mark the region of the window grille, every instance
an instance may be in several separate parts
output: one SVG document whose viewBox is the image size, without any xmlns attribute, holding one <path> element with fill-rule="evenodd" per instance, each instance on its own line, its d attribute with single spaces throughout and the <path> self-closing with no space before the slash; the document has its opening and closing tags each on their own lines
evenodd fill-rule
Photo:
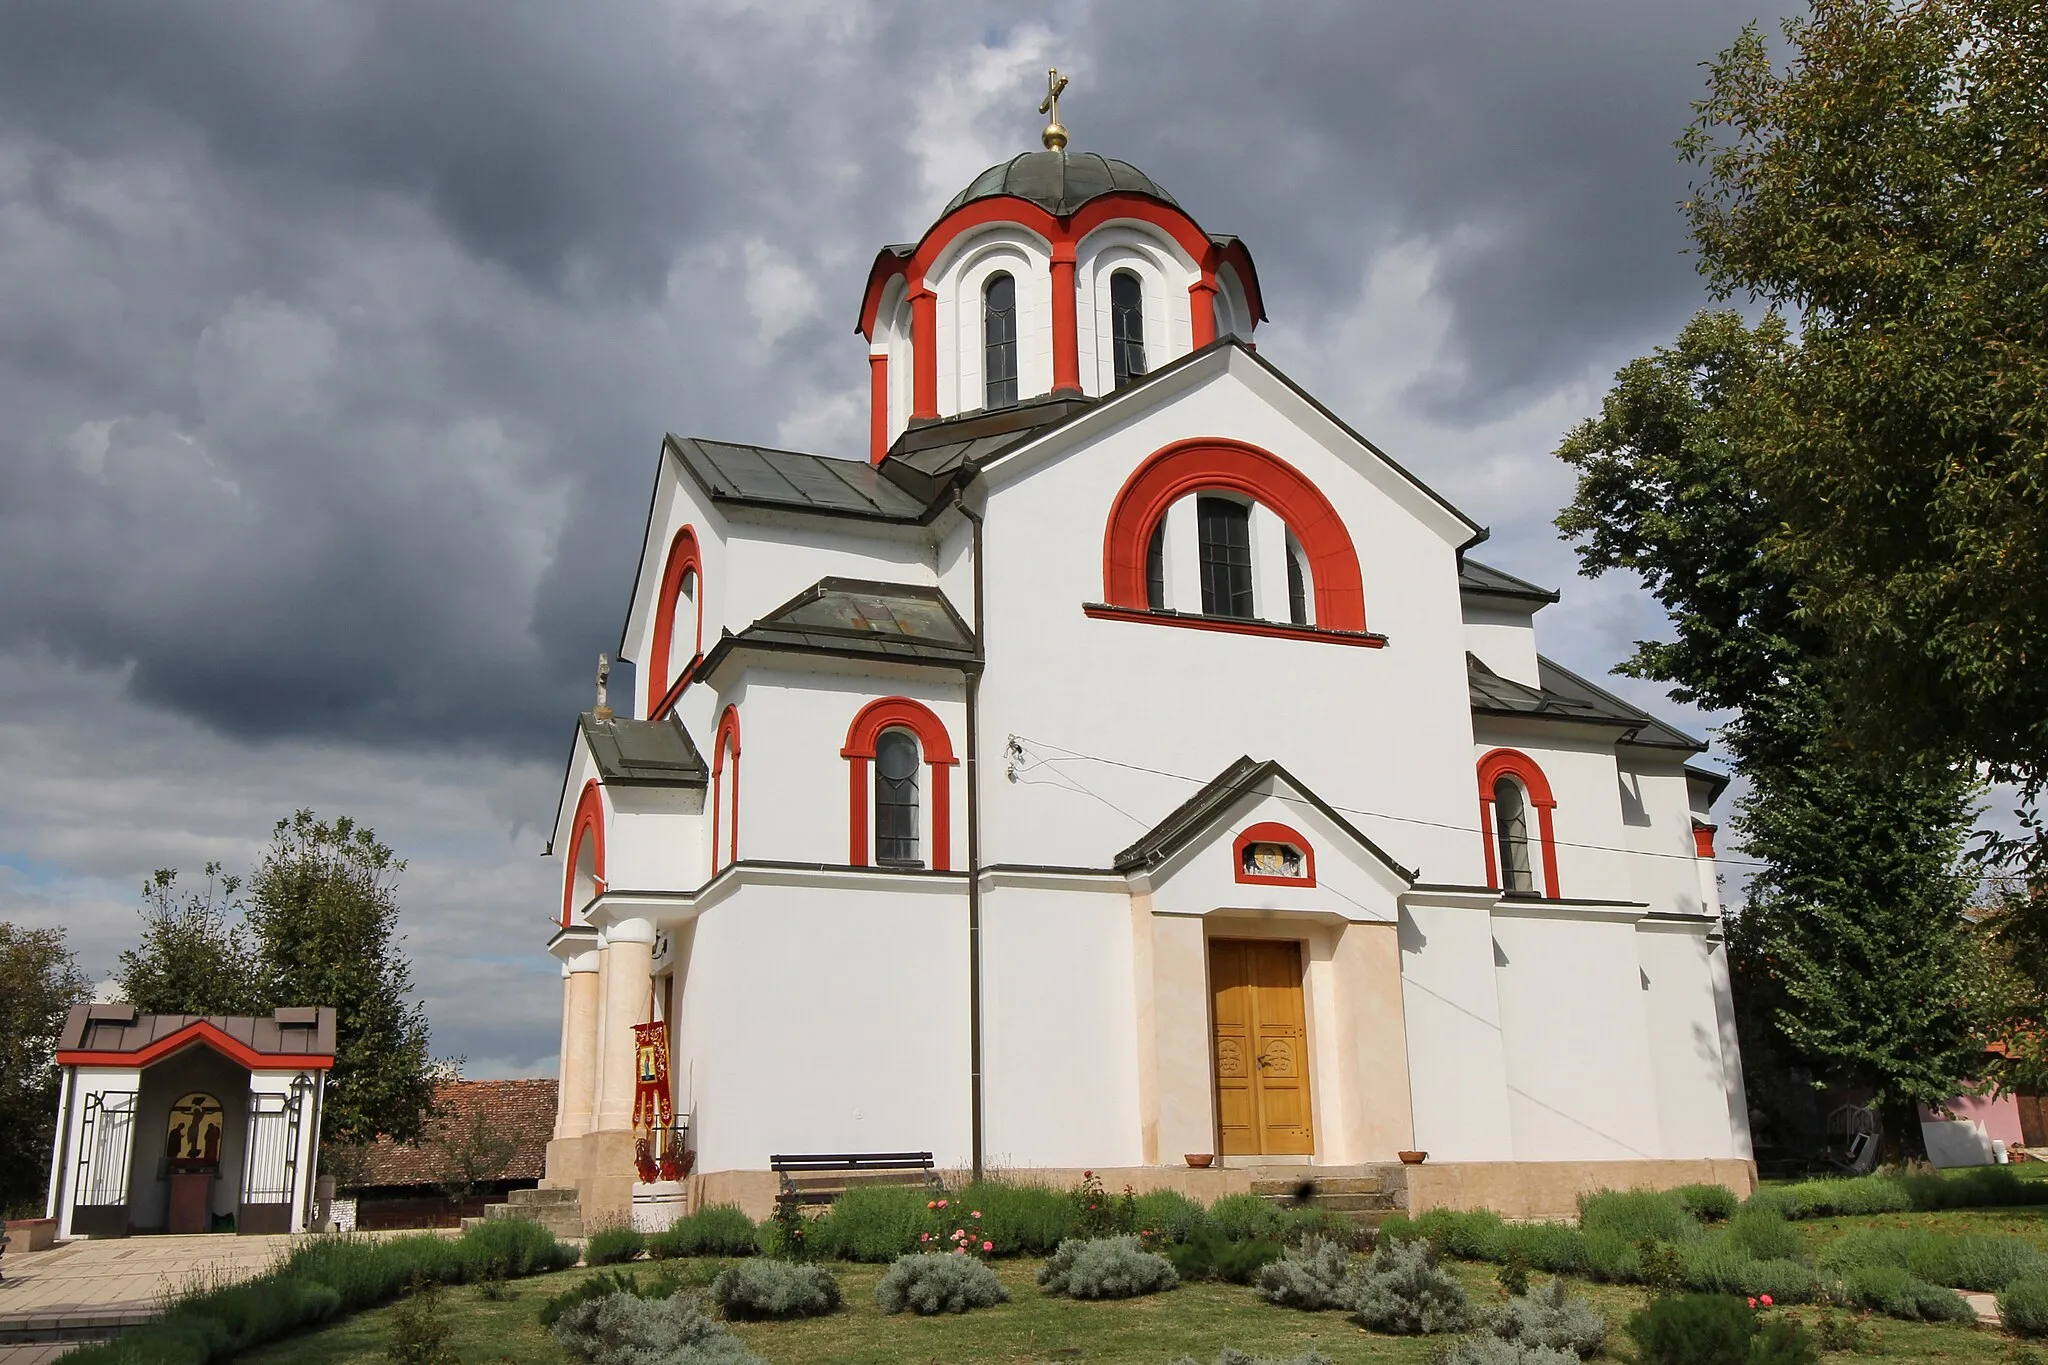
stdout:
<svg viewBox="0 0 2048 1365">
<path fill-rule="evenodd" d="M 1197 501 L 1197 514 L 1203 613 L 1208 615 L 1251 620 L 1254 614 L 1249 519 L 1250 508 L 1245 504 L 1221 497 L 1200 497 Z"/>
<path fill-rule="evenodd" d="M 1016 291 L 1014 278 L 1004 272 L 989 277 L 984 289 L 984 369 L 985 407 L 990 408 L 1013 406 L 1018 398 Z"/>
<path fill-rule="evenodd" d="M 103 1207 L 123 1205 L 128 1199 L 133 1135 L 137 1104 L 137 1092 L 104 1091 L 85 1095 L 79 1147 L 81 1158 L 76 1177 L 76 1207 Z"/>
<path fill-rule="evenodd" d="M 304 1095 L 301 1087 L 295 1086 L 290 1095 L 255 1091 L 249 1097 L 248 1135 L 245 1151 L 245 1167 L 241 1203 L 246 1204 L 287 1204 L 291 1203 L 297 1163 L 298 1136 Z"/>
<path fill-rule="evenodd" d="M 914 737 L 904 730 L 885 730 L 877 739 L 875 756 L 876 860 L 881 865 L 920 866 L 919 825 L 918 745 Z"/>
<path fill-rule="evenodd" d="M 1113 273 L 1110 280 L 1112 335 L 1115 385 L 1118 389 L 1147 372 L 1143 326 L 1142 287 L 1136 275 L 1128 270 Z"/>
</svg>

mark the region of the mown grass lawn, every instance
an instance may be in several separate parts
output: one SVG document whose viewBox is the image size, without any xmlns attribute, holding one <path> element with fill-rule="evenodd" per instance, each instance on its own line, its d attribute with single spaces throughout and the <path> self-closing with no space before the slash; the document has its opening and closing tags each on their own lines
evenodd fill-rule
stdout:
<svg viewBox="0 0 2048 1365">
<path fill-rule="evenodd" d="M 1116 1365 L 1165 1365 L 1185 1353 L 1208 1365 L 1224 1345 L 1280 1357 L 1316 1348 L 1337 1361 L 1427 1361 L 1435 1342 L 1365 1334 L 1338 1312 L 1302 1313 L 1267 1305 L 1245 1286 L 1193 1284 L 1165 1294 L 1121 1302 L 1086 1303 L 1046 1296 L 1034 1284 L 1037 1260 L 997 1262 L 1013 1301 L 953 1318 L 883 1317 L 874 1304 L 873 1291 L 883 1266 L 835 1264 L 847 1305 L 830 1317 L 796 1322 L 731 1325 L 753 1350 L 777 1364 L 926 1362 L 1110 1362 Z M 444 1300 L 462 1365 L 494 1365 L 506 1361 L 567 1365 L 572 1360 L 535 1320 L 545 1298 L 592 1272 L 580 1269 L 513 1283 L 505 1301 L 488 1301 L 473 1286 L 446 1290 Z M 1857 1358 L 2011 1364 L 2020 1358 L 2011 1339 L 1996 1331 L 1866 1319 L 1867 1349 Z M 385 1360 L 391 1332 L 389 1308 L 367 1312 L 316 1333 L 280 1341 L 240 1359 L 265 1365 L 367 1365 Z M 1624 1361 L 1634 1358 L 1621 1324 L 1645 1297 L 1639 1289 L 1575 1283 L 1575 1291 L 1587 1294 L 1611 1323 L 1609 1356 Z M 1492 1266 L 1455 1264 L 1477 1303 L 1497 1296 Z M 2021 1221 L 2007 1211 L 1978 1214 L 1900 1215 L 1900 1219 L 1983 1218 L 1988 1232 Z M 2048 1239 L 2048 1223 L 2030 1219 L 2035 1234 Z M 1876 1223 L 1878 1218 L 1826 1221 Z"/>
</svg>

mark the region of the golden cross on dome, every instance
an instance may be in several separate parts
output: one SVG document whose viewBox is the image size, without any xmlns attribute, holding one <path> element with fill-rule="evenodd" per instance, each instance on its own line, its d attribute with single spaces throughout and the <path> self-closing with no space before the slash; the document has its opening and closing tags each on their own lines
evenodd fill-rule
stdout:
<svg viewBox="0 0 2048 1365">
<path fill-rule="evenodd" d="M 1050 121 L 1042 133 L 1042 141 L 1049 150 L 1063 150 L 1068 142 L 1067 130 L 1059 123 L 1058 101 L 1069 82 L 1067 78 L 1060 76 L 1056 68 L 1049 68 L 1047 75 L 1047 95 L 1039 107 L 1039 113 L 1050 115 Z"/>
</svg>

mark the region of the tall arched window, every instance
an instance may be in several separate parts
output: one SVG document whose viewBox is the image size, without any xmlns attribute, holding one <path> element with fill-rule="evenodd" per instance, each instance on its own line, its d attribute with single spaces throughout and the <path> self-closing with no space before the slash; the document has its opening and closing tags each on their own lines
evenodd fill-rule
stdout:
<svg viewBox="0 0 2048 1365">
<path fill-rule="evenodd" d="M 1530 851 L 1527 806 L 1521 784 L 1511 777 L 1502 776 L 1494 783 L 1494 819 L 1499 861 L 1501 889 L 1510 892 L 1534 892 L 1535 886 Z"/>
<path fill-rule="evenodd" d="M 674 704 L 670 694 L 692 664 L 702 655 L 703 604 L 701 587 L 702 559 L 694 529 L 686 525 L 676 532 L 664 564 L 660 596 L 657 601 L 651 655 L 646 664 L 646 717 L 655 720 Z"/>
<path fill-rule="evenodd" d="M 1165 555 L 1166 521 L 1161 517 L 1152 533 L 1148 546 L 1146 560 L 1146 576 L 1147 606 L 1154 610 L 1163 610 L 1167 607 L 1165 579 Z"/>
<path fill-rule="evenodd" d="M 597 779 L 589 779 L 582 789 L 573 815 L 566 869 L 561 923 L 566 926 L 572 922 L 573 915 L 604 890 L 606 885 L 603 799 Z"/>
<path fill-rule="evenodd" d="M 1110 281 L 1112 340 L 1115 384 L 1118 388 L 1147 373 L 1147 368 L 1143 327 L 1143 290 L 1137 275 L 1127 269 L 1112 273 Z"/>
<path fill-rule="evenodd" d="M 715 874 L 721 866 L 737 861 L 737 834 L 739 819 L 739 793 L 740 727 L 736 706 L 728 704 L 721 716 L 715 739 L 712 772 L 712 832 L 711 870 Z"/>
<path fill-rule="evenodd" d="M 1200 496 L 1196 503 L 1203 614 L 1250 620 L 1254 615 L 1249 505 L 1227 497 Z"/>
<path fill-rule="evenodd" d="M 878 865 L 921 866 L 919 839 L 919 752 L 915 736 L 902 728 L 885 730 L 877 739 L 875 755 L 874 803 L 876 819 L 875 848 Z"/>
<path fill-rule="evenodd" d="M 985 408 L 1013 406 L 1018 400 L 1016 289 L 1014 278 L 1005 272 L 989 276 L 984 288 L 984 314 L 983 319 Z"/>
<path fill-rule="evenodd" d="M 1289 531 L 1286 537 L 1288 602 L 1290 623 L 1296 625 L 1310 625 L 1309 604 L 1309 574 L 1305 553 L 1293 533 Z"/>
</svg>

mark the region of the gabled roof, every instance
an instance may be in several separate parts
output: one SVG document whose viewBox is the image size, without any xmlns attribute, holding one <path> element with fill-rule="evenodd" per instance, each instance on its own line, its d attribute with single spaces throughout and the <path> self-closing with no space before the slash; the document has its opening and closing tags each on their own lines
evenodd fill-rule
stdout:
<svg viewBox="0 0 2048 1365">
<path fill-rule="evenodd" d="M 661 720 L 645 721 L 615 716 L 601 721 L 592 712 L 583 712 L 578 719 L 579 732 L 588 745 L 602 781 L 609 785 L 706 785 L 709 775 L 708 767 L 679 719 L 672 715 Z"/>
<path fill-rule="evenodd" d="M 939 588 L 933 586 L 826 577 L 736 634 L 726 634 L 708 654 L 701 673 L 709 675 L 726 656 L 742 648 L 931 664 L 968 669 L 979 668 L 973 632 Z"/>
<path fill-rule="evenodd" d="M 1256 760 L 1244 755 L 1227 767 L 1139 839 L 1116 856 L 1114 870 L 1126 873 L 1156 866 L 1202 834 L 1240 799 L 1253 795 L 1270 780 L 1284 781 L 1303 800 L 1404 880 L 1413 883 L 1418 874 L 1400 864 L 1275 760 Z"/>
<path fill-rule="evenodd" d="M 1542 603 L 1557 603 L 1561 596 L 1558 590 L 1543 588 L 1500 570 L 1467 558 L 1461 558 L 1459 584 L 1462 594 L 1499 597 Z"/>
<path fill-rule="evenodd" d="M 847 460 L 744 444 L 669 435 L 666 445 L 713 502 L 746 506 L 777 507 L 872 520 L 915 523 L 925 515 L 929 503 L 900 487 L 864 460 Z"/>
<path fill-rule="evenodd" d="M 206 1045 L 250 1069 L 326 1068 L 332 1066 L 335 1049 L 336 1012 L 331 1006 L 280 1008 L 267 1017 L 143 1014 L 130 1002 L 77 1005 L 67 1015 L 58 1038 L 58 1060 L 62 1065 L 143 1066 L 194 1045 Z"/>
<path fill-rule="evenodd" d="M 1475 713 L 1615 726 L 1628 732 L 1621 737 L 1628 743 L 1693 753 L 1705 751 L 1706 745 L 1544 657 L 1538 656 L 1539 687 L 1535 688 L 1497 674 L 1473 654 L 1467 653 L 1470 704 Z"/>
</svg>

